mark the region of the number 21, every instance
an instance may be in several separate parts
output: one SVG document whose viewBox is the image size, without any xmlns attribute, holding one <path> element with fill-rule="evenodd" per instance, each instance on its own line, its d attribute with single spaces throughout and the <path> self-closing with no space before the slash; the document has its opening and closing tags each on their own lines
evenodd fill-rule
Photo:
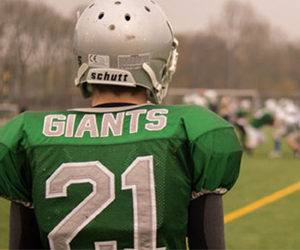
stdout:
<svg viewBox="0 0 300 250">
<path fill-rule="evenodd" d="M 49 243 L 51 249 L 70 249 L 70 243 L 82 229 L 115 200 L 115 176 L 111 171 L 99 162 L 95 162 L 64 163 L 50 176 L 46 182 L 46 198 L 67 197 L 67 189 L 71 184 L 86 183 L 90 183 L 94 190 L 48 234 Z M 153 167 L 153 156 L 144 156 L 135 159 L 122 175 L 122 190 L 132 189 L 134 224 L 134 249 L 156 249 L 156 208 L 155 187 Z M 98 250 L 104 249 L 109 250 L 117 250 L 117 241 L 107 241 L 105 242 L 95 242 L 95 249 Z"/>
</svg>

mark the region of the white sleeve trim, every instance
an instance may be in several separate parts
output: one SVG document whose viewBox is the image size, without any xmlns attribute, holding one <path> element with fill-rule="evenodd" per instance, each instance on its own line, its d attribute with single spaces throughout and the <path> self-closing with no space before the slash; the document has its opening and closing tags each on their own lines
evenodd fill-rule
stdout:
<svg viewBox="0 0 300 250">
<path fill-rule="evenodd" d="M 4 195 L 0 195 L 0 197 L 1 197 L 12 202 L 13 202 L 23 205 L 25 207 L 32 209 L 34 209 L 34 207 L 32 203 L 31 202 L 27 202 L 19 200 L 15 200 L 8 197 Z"/>
<path fill-rule="evenodd" d="M 191 198 L 192 200 L 196 199 L 201 196 L 207 194 L 216 194 L 221 195 L 225 194 L 228 190 L 225 188 L 217 188 L 217 189 L 213 191 L 207 190 L 203 188 L 202 187 L 201 192 L 198 192 L 192 191 L 192 194 Z"/>
</svg>

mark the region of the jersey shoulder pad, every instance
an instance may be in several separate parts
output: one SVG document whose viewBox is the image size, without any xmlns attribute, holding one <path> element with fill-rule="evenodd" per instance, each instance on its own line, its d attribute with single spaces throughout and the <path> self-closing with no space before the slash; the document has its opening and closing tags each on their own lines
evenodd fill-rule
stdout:
<svg viewBox="0 0 300 250">
<path fill-rule="evenodd" d="M 0 130 L 0 144 L 5 145 L 6 147 L 14 150 L 23 134 L 24 120 L 24 114 L 20 114 L 6 123 Z"/>
<path fill-rule="evenodd" d="M 183 105 L 180 110 L 186 131 L 187 134 L 190 140 L 193 140 L 206 133 L 212 131 L 219 129 L 228 128 L 233 128 L 231 124 L 215 113 L 205 108 L 200 106 L 190 105 Z"/>
</svg>

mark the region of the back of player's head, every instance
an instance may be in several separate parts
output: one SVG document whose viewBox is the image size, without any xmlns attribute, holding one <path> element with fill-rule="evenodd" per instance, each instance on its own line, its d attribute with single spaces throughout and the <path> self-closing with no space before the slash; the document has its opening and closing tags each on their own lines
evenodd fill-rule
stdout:
<svg viewBox="0 0 300 250">
<path fill-rule="evenodd" d="M 174 36 L 171 26 L 167 18 L 155 1 L 151 0 L 96 0 L 85 9 L 79 18 L 76 25 L 74 39 L 74 52 L 76 56 L 78 68 L 77 78 L 75 80 L 75 84 L 81 88 L 85 96 L 91 95 L 89 85 L 98 84 L 132 87 L 140 86 L 146 88 L 148 93 L 148 99 L 155 103 L 160 103 L 166 95 L 169 84 L 176 69 L 177 57 L 178 56 L 177 49 L 178 43 Z"/>
</svg>

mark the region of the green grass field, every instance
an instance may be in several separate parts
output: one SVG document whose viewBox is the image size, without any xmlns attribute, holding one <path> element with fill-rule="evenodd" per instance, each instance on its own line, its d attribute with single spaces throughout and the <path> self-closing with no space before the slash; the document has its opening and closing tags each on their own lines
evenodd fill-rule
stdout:
<svg viewBox="0 0 300 250">
<path fill-rule="evenodd" d="M 300 249 L 300 190 L 295 192 L 232 221 L 228 222 L 225 226 L 227 249 Z M 271 160 L 268 156 L 272 148 L 271 141 L 269 138 L 268 143 L 261 146 L 255 151 L 253 156 L 244 155 L 239 180 L 232 190 L 224 196 L 224 205 L 225 215 L 284 188 L 296 183 L 300 182 L 300 158 L 294 158 L 292 152 L 284 142 L 283 145 L 283 157 Z M 267 134 L 270 138 L 270 131 L 266 130 Z"/>
<path fill-rule="evenodd" d="M 300 190 L 295 192 L 258 209 L 241 217 L 229 222 L 225 225 L 227 248 L 230 249 L 300 249 Z M 283 154 L 282 158 L 274 159 L 270 159 L 268 155 L 272 148 L 271 140 L 257 149 L 252 156 L 244 155 L 239 180 L 232 190 L 224 196 L 224 206 L 225 214 L 232 212 L 275 192 L 296 183 L 300 182 L 300 159 L 295 159 L 287 145 L 283 143 Z M 9 203 L 0 198 L 0 249 L 8 248 L 8 211 Z M 268 129 L 267 133 L 270 138 L 270 132 Z"/>
<path fill-rule="evenodd" d="M 9 202 L 5 200 L 0 198 L 0 249 L 8 248 L 8 233 L 9 215 Z"/>
</svg>

